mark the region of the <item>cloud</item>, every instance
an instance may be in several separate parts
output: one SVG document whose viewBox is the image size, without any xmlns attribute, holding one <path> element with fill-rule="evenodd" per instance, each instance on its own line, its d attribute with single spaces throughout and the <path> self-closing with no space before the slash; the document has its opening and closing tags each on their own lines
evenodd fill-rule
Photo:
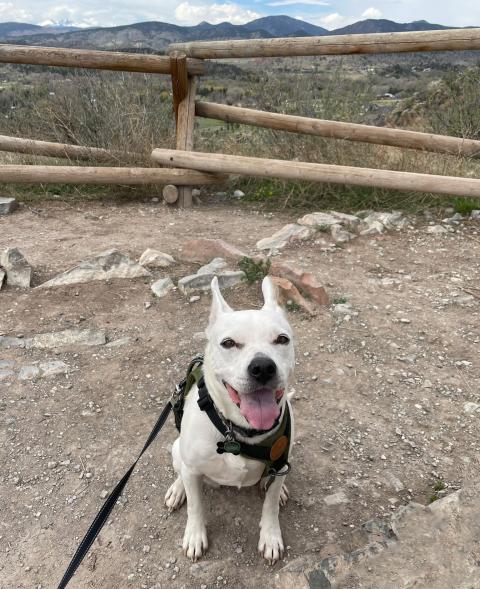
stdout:
<svg viewBox="0 0 480 589">
<path fill-rule="evenodd" d="M 330 2 L 326 2 L 322 0 L 274 0 L 276 1 L 267 3 L 267 6 L 275 7 L 279 6 L 300 5 L 326 6 L 330 6 Z"/>
<path fill-rule="evenodd" d="M 355 22 L 356 19 L 352 17 L 346 17 L 336 12 L 324 16 L 316 20 L 316 24 L 318 24 L 323 27 L 330 30 L 342 27 Z"/>
<path fill-rule="evenodd" d="M 29 20 L 33 16 L 26 10 L 17 6 L 10 2 L 0 2 L 0 21 L 17 21 L 24 22 Z"/>
<path fill-rule="evenodd" d="M 231 2 L 220 4 L 213 3 L 213 4 L 194 5 L 185 0 L 175 8 L 175 14 L 176 20 L 183 24 L 195 25 L 202 21 L 207 21 L 212 24 L 218 24 L 222 22 L 227 21 L 233 24 L 242 24 L 263 16 L 256 12 Z"/>
<path fill-rule="evenodd" d="M 367 8 L 361 15 L 361 17 L 368 19 L 377 19 L 381 17 L 382 16 L 382 12 L 377 8 L 372 6 L 372 7 Z"/>
</svg>

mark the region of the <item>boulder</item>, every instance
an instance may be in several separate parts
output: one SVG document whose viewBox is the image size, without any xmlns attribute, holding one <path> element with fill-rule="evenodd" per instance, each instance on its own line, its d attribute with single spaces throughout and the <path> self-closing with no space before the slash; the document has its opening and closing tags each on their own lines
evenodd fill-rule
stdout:
<svg viewBox="0 0 480 589">
<path fill-rule="evenodd" d="M 220 274 L 227 269 L 228 265 L 226 261 L 222 258 L 214 258 L 209 264 L 205 265 L 198 269 L 197 275 L 206 274 L 211 274 L 215 275 Z"/>
<path fill-rule="evenodd" d="M 65 272 L 40 285 L 38 288 L 52 287 L 56 286 L 83 283 L 94 281 L 105 280 L 117 278 L 130 278 L 150 276 L 150 272 L 146 270 L 143 266 L 133 261 L 126 255 L 115 249 L 111 249 L 101 253 L 93 258 L 82 262 L 76 266 Z"/>
<path fill-rule="evenodd" d="M 32 269 L 21 250 L 17 248 L 8 248 L 2 255 L 0 259 L 0 264 L 6 273 L 8 285 L 23 288 L 30 288 Z"/>
<path fill-rule="evenodd" d="M 329 298 L 324 288 L 317 280 L 312 273 L 307 272 L 290 264 L 281 262 L 273 261 L 270 267 L 270 273 L 274 276 L 285 278 L 291 282 L 305 295 L 320 305 L 329 305 Z"/>
<path fill-rule="evenodd" d="M 178 282 L 178 288 L 185 296 L 200 291 L 206 291 L 210 290 L 211 283 L 215 275 L 216 274 L 196 274 L 181 278 Z M 220 289 L 230 288 L 242 282 L 245 278 L 245 273 L 242 271 L 226 271 L 215 276 L 217 276 Z"/>
<path fill-rule="evenodd" d="M 12 213 L 17 207 L 18 209 L 18 204 L 14 197 L 0 197 L 0 216 L 6 215 Z"/>
<path fill-rule="evenodd" d="M 157 297 L 161 298 L 167 295 L 171 290 L 175 288 L 174 284 L 170 277 L 166 277 L 158 280 L 154 282 L 151 286 L 151 290 Z"/>
<path fill-rule="evenodd" d="M 281 278 L 276 276 L 272 276 L 271 279 L 273 283 L 277 288 L 277 294 L 278 300 L 281 305 L 287 306 L 289 302 L 294 303 L 309 314 L 313 316 L 316 312 L 314 305 L 305 299 L 291 281 L 285 278 Z"/>
<path fill-rule="evenodd" d="M 38 348 L 42 349 L 55 348 L 72 345 L 80 345 L 85 346 L 104 345 L 106 342 L 106 335 L 103 330 L 85 329 L 69 329 L 62 331 L 35 335 L 31 338 L 25 340 L 25 348 Z"/>
<path fill-rule="evenodd" d="M 164 268 L 169 267 L 175 264 L 175 259 L 170 255 L 159 251 L 154 249 L 148 248 L 141 256 L 139 260 L 139 265 L 149 268 Z"/>
<path fill-rule="evenodd" d="M 316 228 L 304 226 L 293 223 L 284 226 L 279 231 L 275 232 L 272 236 L 259 240 L 256 245 L 256 248 L 260 250 L 277 250 L 282 249 L 290 243 L 300 242 L 311 238 L 316 233 Z"/>
<path fill-rule="evenodd" d="M 219 257 L 233 261 L 238 261 L 248 255 L 236 247 L 220 239 L 215 239 L 199 238 L 190 240 L 184 243 L 181 252 L 177 255 L 182 261 L 187 262 L 207 263 L 213 259 Z"/>
</svg>

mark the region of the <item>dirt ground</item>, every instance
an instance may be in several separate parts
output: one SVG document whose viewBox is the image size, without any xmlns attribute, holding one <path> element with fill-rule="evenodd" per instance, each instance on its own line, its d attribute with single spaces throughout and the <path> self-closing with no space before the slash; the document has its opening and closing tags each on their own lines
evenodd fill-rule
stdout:
<svg viewBox="0 0 480 589">
<path fill-rule="evenodd" d="M 346 316 L 324 307 L 316 317 L 289 313 L 296 333 L 297 358 L 294 407 L 297 435 L 292 472 L 287 479 L 292 498 L 280 518 L 288 551 L 283 562 L 269 568 L 256 553 L 261 500 L 257 489 L 205 489 L 210 545 L 207 556 L 194 565 L 183 557 L 180 546 L 186 517 L 185 509 L 169 515 L 163 505 L 163 495 L 173 479 L 169 450 L 176 435 L 172 420 L 138 466 L 123 497 L 70 586 L 90 588 L 201 588 L 274 586 L 282 567 L 299 556 L 315 554 L 320 558 L 357 548 L 359 541 L 353 529 L 366 520 L 387 517 L 410 500 L 427 504 L 439 480 L 446 484 L 439 496 L 457 489 L 478 470 L 480 412 L 465 412 L 464 403 L 480 403 L 480 223 L 467 221 L 445 236 L 426 233 L 426 220 L 418 217 L 413 228 L 376 237 L 361 237 L 336 251 L 324 251 L 315 241 L 284 250 L 279 259 L 292 261 L 317 274 L 333 301 L 347 300 L 354 310 Z M 131 337 L 125 345 L 63 348 L 55 350 L 0 349 L 0 360 L 16 368 L 37 361 L 63 360 L 69 367 L 69 374 L 32 380 L 0 379 L 0 588 L 55 588 L 79 541 L 103 501 L 102 497 L 117 481 L 135 458 L 159 413 L 195 353 L 201 351 L 209 307 L 207 294 L 192 304 L 177 290 L 155 300 L 148 286 L 152 280 L 143 278 L 25 291 L 5 287 L 0 293 L 0 335 L 25 336 L 71 328 L 105 328 L 110 341 Z M 116 247 L 136 259 L 149 246 L 176 256 L 185 240 L 194 236 L 220 237 L 252 253 L 257 239 L 268 236 L 295 217 L 216 205 L 180 212 L 152 204 L 82 204 L 46 203 L 39 210 L 26 207 L 0 221 L 0 251 L 9 246 L 20 246 L 35 269 L 34 285 L 107 248 Z M 260 304 L 259 285 L 238 286 L 224 294 L 231 305 L 246 308 Z M 177 265 L 168 272 L 173 278 L 188 275 L 195 266 Z M 340 500 L 329 506 L 323 498 L 341 491 Z M 419 583 L 416 587 L 442 587 Z"/>
</svg>

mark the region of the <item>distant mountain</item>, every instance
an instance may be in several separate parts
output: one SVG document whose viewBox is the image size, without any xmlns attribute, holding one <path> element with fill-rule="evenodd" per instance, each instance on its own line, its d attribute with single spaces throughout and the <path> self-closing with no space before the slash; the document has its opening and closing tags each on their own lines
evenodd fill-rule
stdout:
<svg viewBox="0 0 480 589">
<path fill-rule="evenodd" d="M 252 21 L 242 26 L 251 31 L 263 30 L 273 37 L 304 36 L 319 36 L 329 34 L 327 29 L 284 15 L 279 15 L 260 18 Z"/>
<path fill-rule="evenodd" d="M 451 27 L 430 23 L 424 20 L 416 21 L 409 23 L 398 23 L 384 19 L 367 19 L 332 31 L 331 34 L 341 35 L 348 34 L 358 34 L 381 33 L 397 32 L 420 31 L 443 30 L 450 29 Z"/>
<path fill-rule="evenodd" d="M 0 23 L 0 40 L 4 40 L 17 37 L 29 36 L 33 35 L 49 33 L 59 33 L 69 31 L 79 30 L 78 27 L 67 25 L 59 24 L 43 26 L 24 23 L 12 22 L 6 22 L 4 23 Z"/>
<path fill-rule="evenodd" d="M 301 36 L 318 36 L 369 33 L 377 33 L 449 29 L 450 27 L 419 21 L 408 23 L 399 23 L 383 19 L 369 19 L 331 31 L 304 21 L 283 15 L 259 18 L 243 25 L 236 25 L 226 22 L 213 25 L 207 22 L 203 22 L 195 26 L 185 26 L 153 21 L 113 27 L 78 29 L 67 24 L 42 26 L 22 23 L 0 23 L 0 42 L 4 42 L 31 45 L 153 52 L 164 52 L 170 43 L 206 40 L 246 39 Z"/>
</svg>

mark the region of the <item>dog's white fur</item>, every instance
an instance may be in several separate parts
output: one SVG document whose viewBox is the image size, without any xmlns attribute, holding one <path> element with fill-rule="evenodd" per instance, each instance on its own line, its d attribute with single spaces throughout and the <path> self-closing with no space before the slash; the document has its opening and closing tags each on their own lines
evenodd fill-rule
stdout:
<svg viewBox="0 0 480 589">
<path fill-rule="evenodd" d="M 252 427 L 231 399 L 224 385 L 225 380 L 241 394 L 250 385 L 247 368 L 254 356 L 261 354 L 272 359 L 277 366 L 278 386 L 286 392 L 279 402 L 282 414 L 288 401 L 286 391 L 294 366 L 294 356 L 292 331 L 282 309 L 278 305 L 274 286 L 268 277 L 264 279 L 262 285 L 264 305 L 260 310 L 233 311 L 222 298 L 216 277 L 212 283 L 212 305 L 207 334 L 208 340 L 204 363 L 204 376 L 207 387 L 218 411 L 233 423 L 244 428 Z M 197 404 L 198 394 L 195 386 L 186 397 L 181 433 L 172 448 L 173 465 L 178 477 L 166 493 L 165 504 L 170 510 L 178 509 L 187 497 L 187 522 L 183 542 L 184 553 L 195 562 L 208 548 L 205 516 L 202 501 L 202 482 L 240 487 L 253 485 L 260 481 L 264 468 L 264 463 L 226 453 L 221 455 L 216 452 L 218 441 L 224 439 Z M 279 503 L 284 504 L 289 496 L 284 483 L 284 475 L 275 479 L 266 492 L 260 523 L 260 535 L 258 550 L 271 564 L 282 558 L 284 547 L 279 521 Z M 226 349 L 220 345 L 225 338 L 231 338 L 242 346 Z M 269 432 L 252 438 L 237 438 L 248 443 L 255 443 L 273 434 Z M 281 345 L 274 342 L 281 333 L 290 337 L 290 343 Z M 291 447 L 293 443 L 293 421 L 292 417 Z"/>
</svg>

